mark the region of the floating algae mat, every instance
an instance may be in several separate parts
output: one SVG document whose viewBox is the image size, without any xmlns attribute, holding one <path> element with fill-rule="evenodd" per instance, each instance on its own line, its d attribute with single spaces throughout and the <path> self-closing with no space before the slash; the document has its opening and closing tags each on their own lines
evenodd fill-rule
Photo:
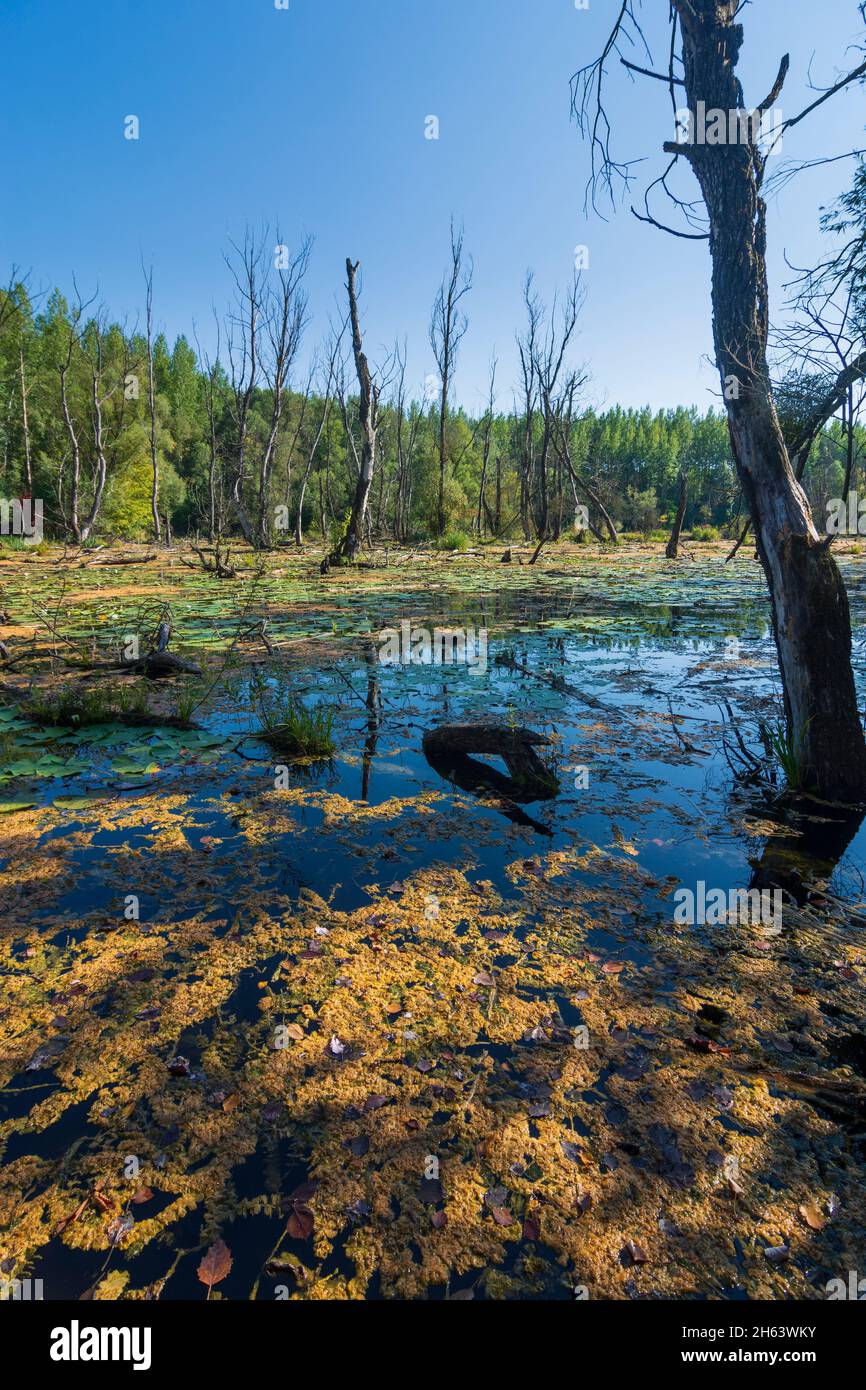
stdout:
<svg viewBox="0 0 866 1390">
<path fill-rule="evenodd" d="M 0 1082 L 0 1267 L 5 1278 L 42 1278 L 47 1298 L 203 1298 L 197 1268 L 218 1240 L 231 1251 L 231 1266 L 211 1295 L 234 1299 L 437 1298 L 824 1298 L 828 1280 L 863 1263 L 866 1211 L 861 1181 L 866 1125 L 864 829 L 831 808 L 791 800 L 769 781 L 737 778 L 736 748 L 763 757 L 758 721 L 778 719 L 778 679 L 760 571 L 747 556 L 727 567 L 718 548 L 677 568 L 638 546 L 615 555 L 563 546 L 532 567 L 500 566 L 497 555 L 400 557 L 321 583 L 313 555 L 277 556 L 220 584 L 165 558 L 143 565 L 58 570 L 48 555 L 3 563 L 3 603 L 15 620 L 0 637 L 34 656 L 26 678 L 9 674 L 0 717 Z M 33 715 L 31 680 L 46 696 L 80 674 L 72 663 L 109 657 L 169 603 L 175 650 L 201 666 L 201 678 L 153 684 L 148 696 L 156 722 L 54 726 Z M 559 794 L 531 803 L 424 758 L 426 730 L 481 718 L 541 732 Z M 331 716 L 331 756 L 286 764 L 259 738 L 261 702 L 280 695 Z M 383 665 L 381 633 L 402 623 L 487 633 L 484 662 Z M 761 888 L 782 893 L 781 919 L 685 921 L 676 904 L 702 884 L 725 897 Z M 853 609 L 856 675 L 864 693 L 866 566 L 854 556 L 844 564 Z M 46 614 L 68 641 L 68 667 L 51 649 Z"/>
</svg>

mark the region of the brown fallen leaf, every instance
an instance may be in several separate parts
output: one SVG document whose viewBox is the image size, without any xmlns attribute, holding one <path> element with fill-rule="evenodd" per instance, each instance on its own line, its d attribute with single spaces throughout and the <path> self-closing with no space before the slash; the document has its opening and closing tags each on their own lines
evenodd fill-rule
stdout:
<svg viewBox="0 0 866 1390">
<path fill-rule="evenodd" d="M 56 1225 L 53 1233 L 55 1236 L 59 1235 L 71 1224 L 77 1221 L 86 1209 L 91 1199 L 91 1195 L 89 1192 L 75 1210 L 69 1217 L 63 1218 Z"/>
<path fill-rule="evenodd" d="M 625 1262 L 629 1264 L 636 1265 L 645 1264 L 649 1262 L 649 1257 L 641 1246 L 636 1241 L 629 1241 L 623 1249 L 621 1255 Z"/>
<path fill-rule="evenodd" d="M 730 1055 L 731 1049 L 727 1046 L 719 1044 L 710 1039 L 695 1035 L 691 1035 L 685 1039 L 686 1045 L 691 1047 L 697 1051 L 714 1054 Z"/>
<path fill-rule="evenodd" d="M 799 1214 L 807 1226 L 814 1231 L 820 1231 L 824 1228 L 825 1220 L 814 1201 L 799 1206 L 798 1210 Z"/>
<path fill-rule="evenodd" d="M 295 1201 L 290 1210 L 287 1223 L 287 1232 L 294 1239 L 305 1241 L 312 1235 L 315 1224 L 314 1215 L 306 1205 L 299 1201 Z"/>
<path fill-rule="evenodd" d="M 230 1251 L 223 1240 L 219 1238 L 209 1249 L 198 1266 L 197 1277 L 208 1289 L 208 1298 L 213 1287 L 225 1279 L 231 1270 L 233 1261 Z"/>
</svg>

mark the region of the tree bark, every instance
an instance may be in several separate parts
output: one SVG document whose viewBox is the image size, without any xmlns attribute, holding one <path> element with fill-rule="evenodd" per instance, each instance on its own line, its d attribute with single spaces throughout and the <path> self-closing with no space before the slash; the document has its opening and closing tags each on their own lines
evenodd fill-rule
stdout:
<svg viewBox="0 0 866 1390">
<path fill-rule="evenodd" d="M 687 501 L 687 480 L 684 471 L 680 476 L 680 490 L 678 508 L 672 532 L 666 548 L 666 559 L 677 559 L 680 537 L 685 516 Z"/>
<path fill-rule="evenodd" d="M 774 402 L 767 365 L 768 295 L 766 260 L 766 207 L 760 192 L 765 161 L 753 136 L 737 144 L 666 144 L 666 151 L 687 157 L 699 182 L 709 216 L 714 342 L 726 399 L 733 455 L 754 526 L 760 560 L 768 581 L 789 734 L 798 750 L 805 784 L 825 798 L 858 799 L 866 795 L 866 744 L 858 710 L 851 661 L 851 625 L 847 595 L 836 563 L 816 530 L 805 494 L 794 475 Z M 689 110 L 704 102 L 706 110 L 743 111 L 742 90 L 736 75 L 744 34 L 727 0 L 674 0 L 683 35 L 683 74 Z"/>
<path fill-rule="evenodd" d="M 362 447 L 359 471 L 349 521 L 342 539 L 331 559 L 337 562 L 354 556 L 360 543 L 366 520 L 370 493 L 375 469 L 377 420 L 378 414 L 378 389 L 373 381 L 363 346 L 357 300 L 356 278 L 360 263 L 347 258 L 346 265 L 354 360 L 359 384 L 359 421 L 362 433 Z"/>
</svg>

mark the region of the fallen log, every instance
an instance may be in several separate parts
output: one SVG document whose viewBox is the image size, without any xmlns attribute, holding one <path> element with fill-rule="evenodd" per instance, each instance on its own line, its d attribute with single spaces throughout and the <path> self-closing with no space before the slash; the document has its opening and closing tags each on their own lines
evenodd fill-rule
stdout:
<svg viewBox="0 0 866 1390">
<path fill-rule="evenodd" d="M 107 556 L 87 563 L 85 567 L 89 568 L 96 567 L 117 567 L 129 565 L 142 565 L 153 561 L 158 558 L 156 551 L 142 555 L 124 556 L 113 557 Z"/>
<path fill-rule="evenodd" d="M 538 747 L 552 746 L 552 741 L 547 736 L 522 727 L 484 720 L 460 724 L 444 725 L 428 731 L 423 738 L 423 750 L 429 763 L 443 775 L 463 786 L 478 790 L 491 789 L 518 802 L 553 799 L 561 790 L 557 779 L 534 750 Z M 474 754 L 502 757 L 508 770 L 508 777 L 473 758 Z"/>
</svg>

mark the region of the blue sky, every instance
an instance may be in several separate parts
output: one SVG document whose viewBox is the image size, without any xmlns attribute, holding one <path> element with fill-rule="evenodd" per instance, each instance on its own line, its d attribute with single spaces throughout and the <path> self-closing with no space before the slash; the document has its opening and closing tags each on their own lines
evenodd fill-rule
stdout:
<svg viewBox="0 0 866 1390">
<path fill-rule="evenodd" d="M 426 338 L 430 306 L 447 257 L 449 218 L 463 222 L 476 273 L 456 392 L 470 409 L 481 403 L 492 349 L 499 355 L 500 406 L 508 406 L 516 379 L 514 332 L 522 323 L 522 279 L 530 265 L 546 298 L 570 280 L 575 245 L 589 246 L 588 298 L 576 355 L 590 365 L 595 403 L 708 406 L 716 381 L 702 360 L 711 346 L 706 245 L 676 241 L 636 222 L 626 207 L 606 222 L 583 211 L 588 154 L 569 115 L 569 78 L 599 47 L 619 0 L 592 0 L 586 12 L 563 0 L 292 0 L 284 12 L 268 0 L 101 0 L 100 5 L 54 0 L 3 0 L 0 29 L 4 79 L 0 100 L 0 267 L 15 262 L 31 270 L 34 286 L 95 289 L 116 316 L 134 321 L 142 312 L 141 256 L 154 265 L 155 317 L 171 338 L 197 321 L 203 343 L 211 339 L 211 305 L 224 309 L 231 291 L 221 253 L 246 224 L 280 221 L 286 242 L 314 235 L 308 348 L 325 332 L 349 255 L 362 260 L 365 329 L 371 357 L 398 337 L 408 336 L 410 380 L 421 383 L 434 366 Z M 829 84 L 846 65 L 846 47 L 860 32 L 855 0 L 757 0 L 743 12 L 747 43 L 742 71 L 748 100 L 758 102 L 771 87 L 783 51 L 791 53 L 792 71 L 780 106 L 787 117 L 812 99 L 806 83 Z M 817 257 L 819 208 L 848 183 L 850 164 L 804 174 L 770 205 L 773 305 L 780 306 L 785 254 L 799 264 Z M 627 158 L 645 157 L 650 178 L 661 170 L 661 141 L 672 137 L 669 98 L 661 83 L 632 82 L 616 70 L 610 92 L 617 150 Z M 789 137 L 783 157 L 807 158 L 863 145 L 863 88 L 837 97 Z M 661 55 L 667 0 L 643 0 L 648 34 Z M 124 117 L 140 118 L 139 141 L 123 139 Z M 439 116 L 440 140 L 423 138 L 428 115 Z"/>
</svg>

